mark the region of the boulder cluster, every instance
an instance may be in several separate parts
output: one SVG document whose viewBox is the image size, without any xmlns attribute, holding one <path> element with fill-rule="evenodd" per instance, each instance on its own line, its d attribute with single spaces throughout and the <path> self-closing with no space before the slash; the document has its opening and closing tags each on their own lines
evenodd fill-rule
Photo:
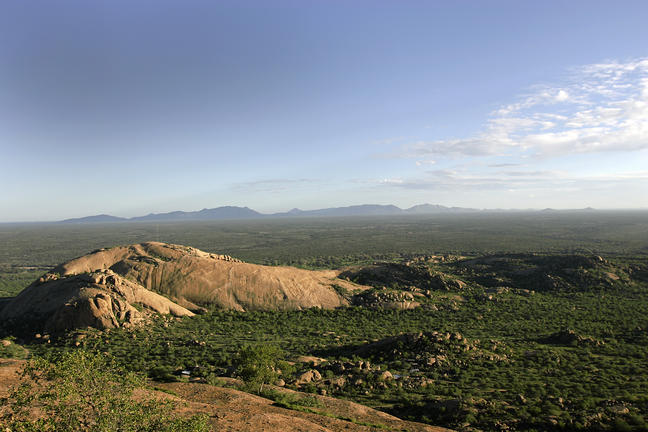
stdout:
<svg viewBox="0 0 648 432">
<path fill-rule="evenodd" d="M 541 343 L 557 345 L 565 345 L 578 346 L 589 345 L 598 346 L 603 344 L 603 342 L 588 336 L 581 335 L 570 329 L 566 329 L 554 333 L 546 337 L 540 338 Z"/>
<path fill-rule="evenodd" d="M 235 258 L 232 257 L 228 255 L 216 254 L 210 254 L 210 257 L 214 259 L 230 262 L 242 263 L 243 261 L 239 259 Z"/>
<path fill-rule="evenodd" d="M 384 290 L 367 290 L 353 297 L 353 304 L 357 306 L 361 306 L 373 309 L 401 309 L 399 310 L 413 309 L 421 305 L 419 302 L 415 300 L 415 297 L 412 293 L 404 291 Z"/>
</svg>

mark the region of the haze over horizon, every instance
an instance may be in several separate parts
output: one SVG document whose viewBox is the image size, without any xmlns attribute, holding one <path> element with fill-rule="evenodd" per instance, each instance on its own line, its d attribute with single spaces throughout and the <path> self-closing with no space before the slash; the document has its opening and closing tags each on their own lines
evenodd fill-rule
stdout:
<svg viewBox="0 0 648 432">
<path fill-rule="evenodd" d="M 350 1 L 346 2 L 248 1 L 140 1 L 85 2 L 73 1 L 0 3 L 0 222 L 64 219 L 105 213 L 128 217 L 179 210 L 187 211 L 224 206 L 247 206 L 263 213 L 367 204 L 392 204 L 405 208 L 424 203 L 477 208 L 648 208 L 648 3 L 642 1 L 452 2 Z"/>
</svg>

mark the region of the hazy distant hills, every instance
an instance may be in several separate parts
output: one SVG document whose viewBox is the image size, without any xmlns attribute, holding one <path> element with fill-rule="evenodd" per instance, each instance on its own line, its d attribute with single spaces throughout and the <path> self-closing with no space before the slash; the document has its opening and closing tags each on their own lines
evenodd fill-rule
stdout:
<svg viewBox="0 0 648 432">
<path fill-rule="evenodd" d="M 386 215 L 392 215 L 403 214 L 405 211 L 393 205 L 354 205 L 356 206 L 329 208 L 305 211 L 298 209 L 292 209 L 291 211 L 284 213 L 277 213 L 270 216 L 290 216 L 294 217 L 309 216 L 341 216 Z"/>
<path fill-rule="evenodd" d="M 440 205 L 426 204 L 420 204 L 407 209 L 402 211 L 405 213 L 412 214 L 423 214 L 438 213 L 461 212 L 476 212 L 481 210 L 472 208 L 452 207 L 448 207 Z"/>
<path fill-rule="evenodd" d="M 393 205 L 382 205 L 367 204 L 342 207 L 328 208 L 313 210 L 301 210 L 296 208 L 286 212 L 267 214 L 263 214 L 247 207 L 226 206 L 190 212 L 176 211 L 165 213 L 153 213 L 143 216 L 124 218 L 104 214 L 63 220 L 62 223 L 91 223 L 137 221 L 196 221 L 238 219 L 253 219 L 275 217 L 331 217 L 354 216 L 381 216 L 419 214 L 429 214 L 459 212 L 478 212 L 478 209 L 455 207 L 448 207 L 440 205 L 426 204 L 417 205 L 407 209 L 402 209 Z"/>
<path fill-rule="evenodd" d="M 97 222 L 115 222 L 126 221 L 130 219 L 103 214 L 100 215 L 97 215 L 78 218 L 67 219 L 61 222 L 70 223 L 80 223 L 84 222 L 88 223 Z"/>
<path fill-rule="evenodd" d="M 221 207 L 191 212 L 177 211 L 166 213 L 151 214 L 144 216 L 130 218 L 131 221 L 193 221 L 221 219 L 238 219 L 263 217 L 264 215 L 247 207 L 225 206 Z"/>
<path fill-rule="evenodd" d="M 153 213 L 143 216 L 124 218 L 104 214 L 64 220 L 60 223 L 100 223 L 138 221 L 144 222 L 167 221 L 199 221 L 249 219 L 296 217 L 340 217 L 363 216 L 387 216 L 410 215 L 470 213 L 487 212 L 504 212 L 537 211 L 532 209 L 521 210 L 511 209 L 496 209 L 482 210 L 473 208 L 455 207 L 449 207 L 433 204 L 420 204 L 406 209 L 402 209 L 394 205 L 363 204 L 359 205 L 311 210 L 303 210 L 296 208 L 289 211 L 270 214 L 263 214 L 247 207 L 226 206 L 190 212 L 176 211 L 165 213 Z M 542 213 L 595 211 L 590 207 L 584 209 L 558 210 L 547 208 L 539 211 Z"/>
</svg>

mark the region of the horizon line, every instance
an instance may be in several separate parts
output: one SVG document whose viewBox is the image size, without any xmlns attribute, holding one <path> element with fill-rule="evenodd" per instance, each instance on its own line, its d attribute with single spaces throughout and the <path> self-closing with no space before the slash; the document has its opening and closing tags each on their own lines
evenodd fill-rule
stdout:
<svg viewBox="0 0 648 432">
<path fill-rule="evenodd" d="M 247 209 L 257 213 L 259 217 L 273 218 L 273 216 L 285 218 L 290 217 L 289 213 L 296 210 L 306 213 L 310 212 L 368 206 L 385 207 L 395 207 L 401 211 L 405 211 L 420 206 L 433 206 L 449 209 L 470 210 L 474 213 L 501 212 L 509 212 L 578 211 L 648 211 L 648 207 L 602 208 L 597 208 L 589 206 L 576 208 L 556 207 L 530 208 L 487 208 L 452 206 L 437 204 L 423 203 L 403 208 L 393 204 L 357 204 L 345 206 L 325 207 L 304 210 L 297 207 L 287 210 L 270 213 L 262 213 L 248 206 L 225 205 L 214 207 L 207 207 L 197 210 L 174 210 L 158 212 L 150 212 L 144 215 L 128 216 L 118 216 L 108 213 L 104 213 L 48 220 L 20 220 L 0 221 L 0 224 L 42 224 L 68 222 L 72 223 L 76 220 L 102 216 L 118 218 L 122 220 L 114 221 L 84 222 L 91 223 L 145 222 L 133 219 L 156 215 L 166 215 L 172 213 L 196 213 L 202 211 L 226 208 L 241 209 Z M 323 215 L 319 217 L 343 218 L 348 217 L 375 217 L 398 216 L 394 215 L 366 214 L 368 215 Z M 446 212 L 430 212 L 426 213 L 406 213 L 399 216 L 415 216 L 447 214 Z M 230 218 L 221 218 L 212 220 L 238 220 L 251 219 L 244 217 L 234 217 Z M 297 215 L 293 217 L 318 217 L 317 216 Z M 195 220 L 198 222 L 207 220 Z M 169 222 L 179 222 L 175 221 L 169 220 Z M 157 222 L 167 222 L 163 220 Z"/>
</svg>

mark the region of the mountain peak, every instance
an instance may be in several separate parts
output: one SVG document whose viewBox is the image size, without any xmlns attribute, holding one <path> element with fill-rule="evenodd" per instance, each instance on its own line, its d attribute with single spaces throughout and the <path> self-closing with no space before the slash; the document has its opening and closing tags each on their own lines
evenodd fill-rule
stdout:
<svg viewBox="0 0 648 432">
<path fill-rule="evenodd" d="M 389 216 L 415 214 L 432 214 L 452 212 L 474 212 L 478 209 L 455 207 L 448 207 L 441 205 L 427 203 L 413 206 L 405 210 L 391 204 L 365 204 L 310 210 L 302 210 L 298 208 L 294 208 L 286 212 L 267 214 L 260 213 L 246 206 L 223 206 L 212 208 L 206 208 L 196 211 L 174 211 L 162 213 L 150 213 L 146 215 L 129 218 L 116 217 L 104 214 L 100 215 L 69 219 L 60 222 L 68 223 L 109 222 L 134 221 L 147 221 L 151 222 L 166 221 L 196 221 L 250 219 L 269 217 L 284 217 L 288 216 L 299 217 L 307 217 L 311 216 L 324 217 L 371 216 Z"/>
</svg>

